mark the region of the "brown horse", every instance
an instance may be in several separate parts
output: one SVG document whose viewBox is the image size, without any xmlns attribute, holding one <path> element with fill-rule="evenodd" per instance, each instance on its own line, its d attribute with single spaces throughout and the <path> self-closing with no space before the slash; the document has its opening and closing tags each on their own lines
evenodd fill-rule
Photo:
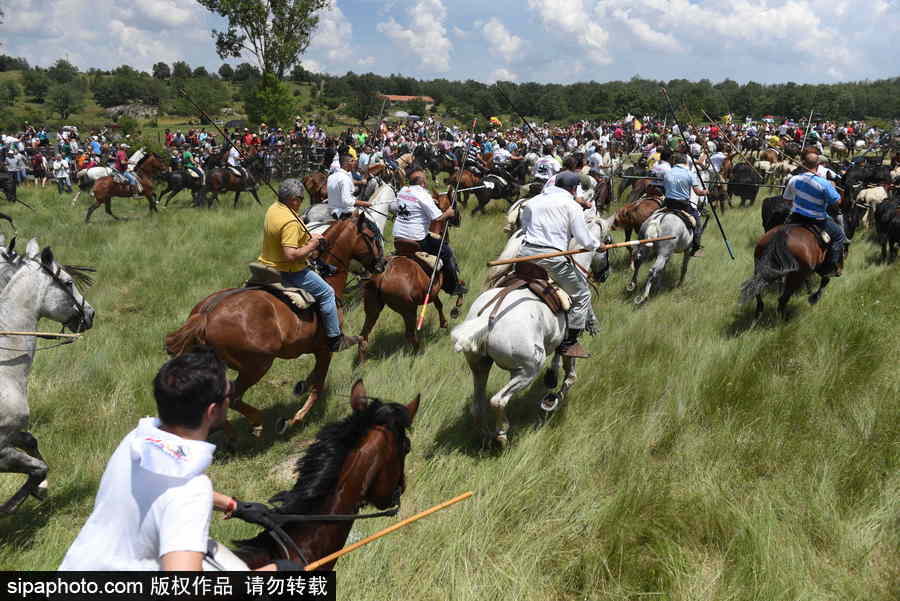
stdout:
<svg viewBox="0 0 900 601">
<path fill-rule="evenodd" d="M 764 309 L 762 295 L 765 290 L 783 280 L 783 291 L 779 299 L 778 310 L 781 317 L 786 317 L 786 307 L 790 298 L 824 262 L 826 258 L 826 251 L 816 238 L 815 234 L 805 227 L 795 224 L 788 224 L 773 228 L 761 237 L 755 248 L 755 267 L 753 277 L 742 284 L 741 302 L 746 303 L 752 298 L 756 297 L 756 317 L 759 318 Z M 810 304 L 817 303 L 830 278 L 820 276 L 820 287 L 807 298 Z"/>
<path fill-rule="evenodd" d="M 280 504 L 274 512 L 284 515 L 327 515 L 353 518 L 362 506 L 369 504 L 383 510 L 398 506 L 406 485 L 405 474 L 405 459 L 411 448 L 407 432 L 415 417 L 420 401 L 420 395 L 406 405 L 385 402 L 368 397 L 362 381 L 358 380 L 352 388 L 350 403 L 354 411 L 348 417 L 324 427 L 296 464 L 297 479 L 293 489 L 276 494 L 269 502 Z M 307 565 L 342 548 L 353 526 L 353 519 L 337 521 L 305 521 L 301 519 L 284 525 L 283 530 L 297 548 L 279 542 L 267 531 L 252 539 L 241 541 L 235 552 L 252 570 L 278 559 L 289 559 L 302 565 Z M 335 561 L 322 565 L 320 570 L 333 570 Z"/>
<path fill-rule="evenodd" d="M 119 220 L 111 211 L 111 198 L 116 197 L 132 197 L 134 192 L 130 184 L 119 181 L 111 175 L 97 180 L 90 193 L 95 199 L 95 203 L 88 208 L 85 218 L 85 223 L 88 223 L 92 214 L 99 206 L 104 205 L 106 213 L 114 219 Z M 141 185 L 141 194 L 148 199 L 149 213 L 157 212 L 156 203 L 152 178 L 156 177 L 166 169 L 160 158 L 154 153 L 148 153 L 137 162 L 134 173 Z"/>
<path fill-rule="evenodd" d="M 417 309 L 425 303 L 425 297 L 429 294 L 429 302 L 433 303 L 438 313 L 441 328 L 447 328 L 448 324 L 439 295 L 443 284 L 443 278 L 440 270 L 436 273 L 429 292 L 430 275 L 413 259 L 399 254 L 388 258 L 386 269 L 366 282 L 364 292 L 365 323 L 360 334 L 362 338 L 359 350 L 359 359 L 364 361 L 368 346 L 368 338 L 378 319 L 385 305 L 401 315 L 404 321 L 406 340 L 414 349 L 418 349 L 419 340 L 416 335 Z M 429 234 L 439 238 L 448 224 L 444 221 L 432 223 Z M 438 206 L 443 212 L 451 205 L 448 194 L 434 194 Z M 454 318 L 458 316 L 463 297 L 459 296 L 450 315 Z M 445 242 L 449 244 L 449 231 Z"/>
<path fill-rule="evenodd" d="M 322 203 L 327 200 L 327 176 L 324 172 L 318 171 L 306 176 L 301 180 L 304 187 L 307 191 L 309 195 L 311 205 Z"/>
<path fill-rule="evenodd" d="M 210 170 L 206 177 L 206 188 L 209 193 L 208 200 L 208 208 L 217 202 L 219 193 L 231 191 L 235 192 L 233 207 L 237 207 L 241 192 L 249 192 L 258 204 L 262 205 L 257 192 L 258 182 L 263 171 L 263 158 L 254 152 L 247 156 L 243 162 L 244 175 L 238 176 L 227 166 L 216 167 Z"/>
<path fill-rule="evenodd" d="M 640 231 L 641 226 L 650 216 L 654 212 L 662 207 L 662 197 L 651 195 L 647 195 L 635 201 L 630 202 L 617 211 L 614 217 L 612 227 L 614 229 L 623 229 L 625 234 L 625 242 L 630 241 L 632 233 L 636 233 Z M 633 249 L 628 246 L 631 256 L 632 268 L 633 266 Z"/>
<path fill-rule="evenodd" d="M 243 414 L 251 422 L 254 435 L 262 434 L 262 417 L 259 411 L 242 400 L 243 394 L 266 374 L 275 358 L 292 359 L 304 354 L 315 354 L 315 367 L 305 382 L 298 382 L 294 389 L 298 395 L 307 386 L 310 391 L 306 402 L 287 424 L 279 419 L 277 428 L 280 432 L 302 420 L 321 394 L 332 356 L 328 346 L 324 329 L 319 326 L 321 319 L 316 307 L 305 309 L 298 314 L 284 302 L 267 292 L 260 290 L 225 289 L 214 293 L 193 307 L 185 325 L 165 338 L 166 350 L 171 355 L 180 355 L 198 344 L 207 344 L 213 347 L 227 365 L 238 372 L 231 408 Z M 336 222 L 324 234 L 328 250 L 323 258 L 337 267 L 337 272 L 326 279 L 339 299 L 346 284 L 350 262 L 356 260 L 374 274 L 384 270 L 384 253 L 380 233 L 375 225 L 362 216 Z"/>
<path fill-rule="evenodd" d="M 445 178 L 445 183 L 448 187 L 448 193 L 459 189 L 461 190 L 482 185 L 482 179 L 467 169 L 463 169 L 461 172 L 458 170 Z M 457 195 L 457 197 L 464 207 L 468 206 L 470 192 L 462 192 L 461 195 Z"/>
<path fill-rule="evenodd" d="M 404 184 L 406 180 L 405 172 L 401 169 L 392 169 L 382 162 L 369 166 L 368 171 L 369 178 L 378 177 L 393 186 L 395 190 L 399 190 Z"/>
</svg>

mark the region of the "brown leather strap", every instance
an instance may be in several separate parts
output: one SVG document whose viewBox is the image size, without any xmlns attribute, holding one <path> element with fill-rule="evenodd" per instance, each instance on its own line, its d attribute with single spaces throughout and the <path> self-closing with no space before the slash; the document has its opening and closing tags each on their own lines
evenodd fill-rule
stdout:
<svg viewBox="0 0 900 601">
<path fill-rule="evenodd" d="M 494 305 L 494 307 L 489 317 L 489 320 L 493 321 L 495 315 L 502 302 L 509 293 L 515 290 L 523 287 L 527 285 L 526 280 L 517 279 L 512 280 L 499 292 L 483 307 L 479 311 L 476 315 L 480 317 L 489 306 Z"/>
</svg>

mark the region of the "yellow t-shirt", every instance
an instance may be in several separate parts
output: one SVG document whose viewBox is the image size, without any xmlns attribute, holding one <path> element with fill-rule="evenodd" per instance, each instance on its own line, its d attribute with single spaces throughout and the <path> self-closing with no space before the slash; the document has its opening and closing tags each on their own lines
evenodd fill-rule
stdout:
<svg viewBox="0 0 900 601">
<path fill-rule="evenodd" d="M 292 262 L 287 260 L 282 249 L 283 246 L 299 248 L 305 245 L 310 239 L 308 232 L 302 227 L 294 216 L 290 208 L 280 202 L 276 201 L 267 210 L 265 219 L 261 253 L 258 259 L 259 262 L 283 272 L 296 272 L 307 268 L 308 264 L 305 259 Z"/>
</svg>

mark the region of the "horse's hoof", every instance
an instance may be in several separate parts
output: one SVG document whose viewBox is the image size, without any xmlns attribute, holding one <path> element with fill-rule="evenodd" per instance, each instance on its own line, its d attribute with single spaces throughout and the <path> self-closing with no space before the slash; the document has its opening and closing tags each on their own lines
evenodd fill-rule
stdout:
<svg viewBox="0 0 900 601">
<path fill-rule="evenodd" d="M 821 293 L 817 292 L 809 296 L 808 301 L 810 305 L 814 305 L 819 301 L 821 297 Z"/>
<path fill-rule="evenodd" d="M 31 490 L 30 494 L 37 500 L 42 501 L 46 499 L 48 495 L 49 487 L 46 477 L 38 486 Z"/>
<path fill-rule="evenodd" d="M 637 296 L 639 297 L 635 297 L 633 302 L 636 306 L 640 306 L 641 305 L 645 302 L 646 298 L 645 296 Z"/>
<path fill-rule="evenodd" d="M 499 432 L 495 434 L 494 439 L 497 444 L 500 448 L 506 448 L 508 445 L 508 435 L 504 432 Z"/>
<path fill-rule="evenodd" d="M 458 318 L 460 314 L 460 310 L 457 308 L 453 308 L 450 313 L 450 317 L 453 319 L 457 319 Z"/>
<path fill-rule="evenodd" d="M 635 290 L 636 286 L 636 284 L 632 282 L 629 282 L 626 286 L 626 290 L 627 292 L 631 292 Z"/>
<path fill-rule="evenodd" d="M 305 394 L 307 389 L 307 383 L 304 379 L 303 381 L 298 381 L 295 385 L 293 389 L 293 394 L 298 397 L 299 397 Z"/>
<path fill-rule="evenodd" d="M 278 417 L 275 422 L 275 429 L 278 435 L 284 435 L 289 428 L 289 421 L 282 417 Z"/>
<path fill-rule="evenodd" d="M 261 438 L 264 430 L 264 426 L 262 424 L 258 424 L 251 427 L 251 434 L 257 439 Z"/>
<path fill-rule="evenodd" d="M 555 393 L 549 393 L 541 400 L 540 405 L 541 410 L 547 413 L 550 413 L 557 410 L 559 408 L 560 400 L 559 395 Z"/>
</svg>

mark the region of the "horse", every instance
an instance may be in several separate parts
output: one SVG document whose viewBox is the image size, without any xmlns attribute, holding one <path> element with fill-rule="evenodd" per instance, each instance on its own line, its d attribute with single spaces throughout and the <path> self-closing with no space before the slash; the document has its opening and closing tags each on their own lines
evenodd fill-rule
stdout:
<svg viewBox="0 0 900 601">
<path fill-rule="evenodd" d="M 14 252 L 14 240 L 0 255 L 0 330 L 34 331 L 40 318 L 49 318 L 78 333 L 92 328 L 95 312 L 76 287 L 76 281 L 89 286 L 90 279 L 81 268 L 59 265 L 49 246 L 41 250 L 36 239 L 29 240 L 24 257 Z M 39 452 L 37 440 L 28 430 L 29 412 L 27 397 L 27 384 L 36 348 L 36 337 L 0 335 L 0 473 L 27 473 L 27 480 L 17 492 L 0 507 L 0 515 L 13 513 L 30 494 L 40 500 L 46 497 L 48 466 Z M 6 243 L 0 234 L 0 248 Z"/>
<path fill-rule="evenodd" d="M 114 175 L 115 171 L 112 167 L 97 166 L 87 169 L 83 169 L 76 172 L 76 181 L 79 189 L 76 194 L 71 203 L 74 206 L 77 202 L 82 191 L 90 189 L 101 178 Z"/>
<path fill-rule="evenodd" d="M 396 196 L 393 189 L 390 185 L 382 183 L 369 198 L 370 207 L 364 209 L 360 212 L 376 226 L 383 237 L 387 220 L 390 215 L 396 212 Z M 303 221 L 309 225 L 311 231 L 322 234 L 327 225 L 335 221 L 327 204 L 319 203 L 311 206 L 303 213 Z"/>
<path fill-rule="evenodd" d="M 299 381 L 293 390 L 298 394 L 308 386 L 309 394 L 303 407 L 288 421 L 278 418 L 277 429 L 280 433 L 301 421 L 312 408 L 323 389 L 332 354 L 327 345 L 324 329 L 318 326 L 321 319 L 315 306 L 296 312 L 284 302 L 263 290 L 232 288 L 213 293 L 194 306 L 186 322 L 176 331 L 166 336 L 165 345 L 169 355 L 181 355 L 200 343 L 212 346 L 227 365 L 238 372 L 231 408 L 241 413 L 250 421 L 253 435 L 260 436 L 263 430 L 261 412 L 243 401 L 243 395 L 267 373 L 275 358 L 292 359 L 310 353 L 315 355 L 315 365 L 305 384 Z M 371 272 L 378 273 L 384 270 L 384 254 L 381 235 L 374 225 L 362 216 L 335 222 L 325 233 L 327 254 L 324 258 L 335 264 L 336 272 L 326 279 L 339 299 L 346 284 L 351 261 L 358 261 Z"/>
<path fill-rule="evenodd" d="M 623 229 L 626 242 L 631 240 L 632 233 L 639 231 L 643 223 L 656 211 L 662 207 L 662 198 L 658 196 L 647 195 L 635 201 L 628 203 L 616 211 L 612 224 L 612 229 Z M 631 256 L 630 264 L 633 270 L 634 262 L 634 251 L 629 246 L 629 252 Z"/>
<path fill-rule="evenodd" d="M 879 204 L 875 212 L 875 224 L 877 236 L 881 246 L 882 254 L 881 258 L 884 263 L 890 258 L 896 260 L 898 249 L 900 246 L 900 202 L 895 199 L 885 201 Z"/>
<path fill-rule="evenodd" d="M 445 178 L 445 183 L 448 187 L 448 193 L 453 193 L 461 204 L 467 208 L 470 192 L 465 190 L 460 196 L 455 190 L 462 190 L 475 187 L 482 185 L 482 179 L 467 168 L 462 170 L 457 170 L 453 173 Z"/>
<path fill-rule="evenodd" d="M 515 290 L 508 294 L 495 320 L 490 320 L 490 311 L 482 311 L 501 292 L 497 287 L 485 291 L 474 301 L 464 322 L 454 328 L 451 333 L 455 351 L 463 353 L 472 373 L 474 390 L 471 412 L 478 427 L 487 425 L 486 388 L 491 369 L 494 364 L 511 373 L 510 381 L 489 400 L 495 414 L 493 440 L 501 446 L 508 445 L 509 422 L 506 413 L 506 407 L 511 397 L 529 386 L 538 375 L 547 357 L 558 347 L 566 333 L 567 320 L 565 314 L 555 314 L 527 288 Z M 544 379 L 545 386 L 549 389 L 556 388 L 558 371 L 561 361 L 566 376 L 559 391 L 546 394 L 540 404 L 545 411 L 553 411 L 559 406 L 576 380 L 575 360 L 555 353 Z M 595 252 L 577 254 L 572 257 L 585 273 L 591 273 L 600 281 L 609 264 L 605 251 Z M 602 235 L 601 225 L 593 223 L 588 227 L 595 236 Z"/>
<path fill-rule="evenodd" d="M 415 330 L 417 309 L 425 303 L 426 295 L 434 305 L 437 311 L 441 328 L 448 328 L 439 294 L 443 285 L 443 278 L 441 272 L 436 273 L 432 282 L 431 274 L 426 272 L 414 259 L 401 255 L 396 255 L 389 258 L 384 271 L 368 280 L 364 287 L 364 300 L 365 322 L 360 335 L 362 339 L 359 349 L 359 359 L 364 362 L 368 348 L 368 338 L 376 323 L 385 305 L 403 316 L 407 343 L 416 351 L 419 347 L 419 341 Z M 440 238 L 448 224 L 444 221 L 431 224 L 429 234 Z M 451 205 L 448 194 L 436 194 L 432 192 L 440 209 L 444 211 Z M 463 300 L 463 296 L 458 296 L 454 307 L 451 312 L 451 318 L 457 318 Z M 459 225 L 458 216 L 450 219 L 450 224 Z M 446 243 L 450 242 L 448 233 Z"/>
<path fill-rule="evenodd" d="M 327 199 L 327 176 L 324 172 L 316 171 L 302 178 L 301 182 L 308 193 L 310 198 L 310 204 L 313 205 L 320 203 L 324 203 Z"/>
<path fill-rule="evenodd" d="M 166 189 L 160 193 L 159 198 L 160 203 L 168 194 L 163 206 L 168 206 L 170 200 L 181 191 L 185 189 L 191 191 L 193 202 L 193 206 L 198 207 L 204 205 L 204 188 L 199 177 L 195 177 L 186 169 L 174 169 L 162 173 L 161 176 L 166 185 Z"/>
<path fill-rule="evenodd" d="M 474 191 L 478 204 L 473 209 L 471 213 L 473 215 L 480 211 L 484 214 L 487 204 L 493 199 L 504 198 L 510 207 L 518 200 L 520 190 L 520 186 L 516 184 L 507 173 L 505 177 L 493 172 L 485 175 L 482 180 L 483 188 Z"/>
<path fill-rule="evenodd" d="M 693 239 L 693 233 L 678 215 L 669 211 L 659 211 L 647 219 L 641 226 L 639 238 L 650 238 L 670 236 L 674 236 L 674 239 L 658 241 L 637 247 L 633 255 L 633 272 L 632 277 L 626 288 L 629 293 L 636 289 L 640 267 L 644 260 L 650 253 L 649 248 L 653 249 L 656 259 L 648 275 L 643 293 L 633 299 L 636 306 L 644 303 L 648 297 L 653 285 L 665 268 L 671 255 L 675 253 L 684 253 L 678 287 L 682 284 L 685 278 L 690 258 L 689 249 Z"/>
<path fill-rule="evenodd" d="M 825 261 L 827 251 L 823 249 L 813 232 L 801 225 L 788 224 L 775 227 L 764 234 L 757 243 L 754 254 L 755 258 L 754 276 L 742 283 L 740 302 L 745 305 L 752 297 L 756 299 L 756 319 L 762 315 L 764 308 L 762 295 L 765 290 L 783 281 L 783 290 L 779 299 L 778 310 L 782 318 L 786 317 L 786 310 L 789 299 Z M 818 289 L 807 298 L 811 306 L 817 303 L 830 278 L 820 276 L 820 284 Z"/>
<path fill-rule="evenodd" d="M 406 487 L 405 460 L 411 448 L 407 431 L 415 418 L 420 402 L 419 394 L 406 405 L 382 401 L 368 396 L 362 380 L 357 380 L 352 389 L 350 403 L 353 411 L 350 415 L 323 428 L 296 464 L 297 479 L 293 489 L 276 494 L 269 502 L 279 504 L 274 513 L 302 516 L 311 515 L 326 515 L 338 518 L 334 522 L 323 518 L 312 521 L 300 519 L 286 524 L 282 529 L 294 544 L 286 544 L 267 531 L 251 539 L 239 541 L 234 553 L 253 570 L 279 559 L 287 559 L 307 565 L 342 548 L 353 526 L 353 519 L 362 506 L 370 504 L 381 510 L 398 507 Z M 321 566 L 321 570 L 334 570 L 335 560 Z"/>
<path fill-rule="evenodd" d="M 263 157 L 255 154 L 245 159 L 243 167 L 246 175 L 239 176 L 234 173 L 230 167 L 215 167 L 206 174 L 206 188 L 209 193 L 208 208 L 217 202 L 219 193 L 231 191 L 235 192 L 233 208 L 237 208 L 241 192 L 249 192 L 257 203 L 261 205 L 257 190 L 258 183 L 264 171 Z"/>
<path fill-rule="evenodd" d="M 104 205 L 106 213 L 114 219 L 119 220 L 111 211 L 111 198 L 116 197 L 131 197 L 133 193 L 132 186 L 128 183 L 118 181 L 116 177 L 107 176 L 97 180 L 91 191 L 91 196 L 95 197 L 95 203 L 88 208 L 85 217 L 85 223 L 89 222 L 92 214 L 99 206 Z M 142 195 L 147 198 L 150 213 L 157 212 L 157 209 L 152 178 L 157 177 L 165 168 L 161 159 L 153 152 L 144 155 L 137 163 L 134 169 L 134 173 L 140 183 Z"/>
</svg>

